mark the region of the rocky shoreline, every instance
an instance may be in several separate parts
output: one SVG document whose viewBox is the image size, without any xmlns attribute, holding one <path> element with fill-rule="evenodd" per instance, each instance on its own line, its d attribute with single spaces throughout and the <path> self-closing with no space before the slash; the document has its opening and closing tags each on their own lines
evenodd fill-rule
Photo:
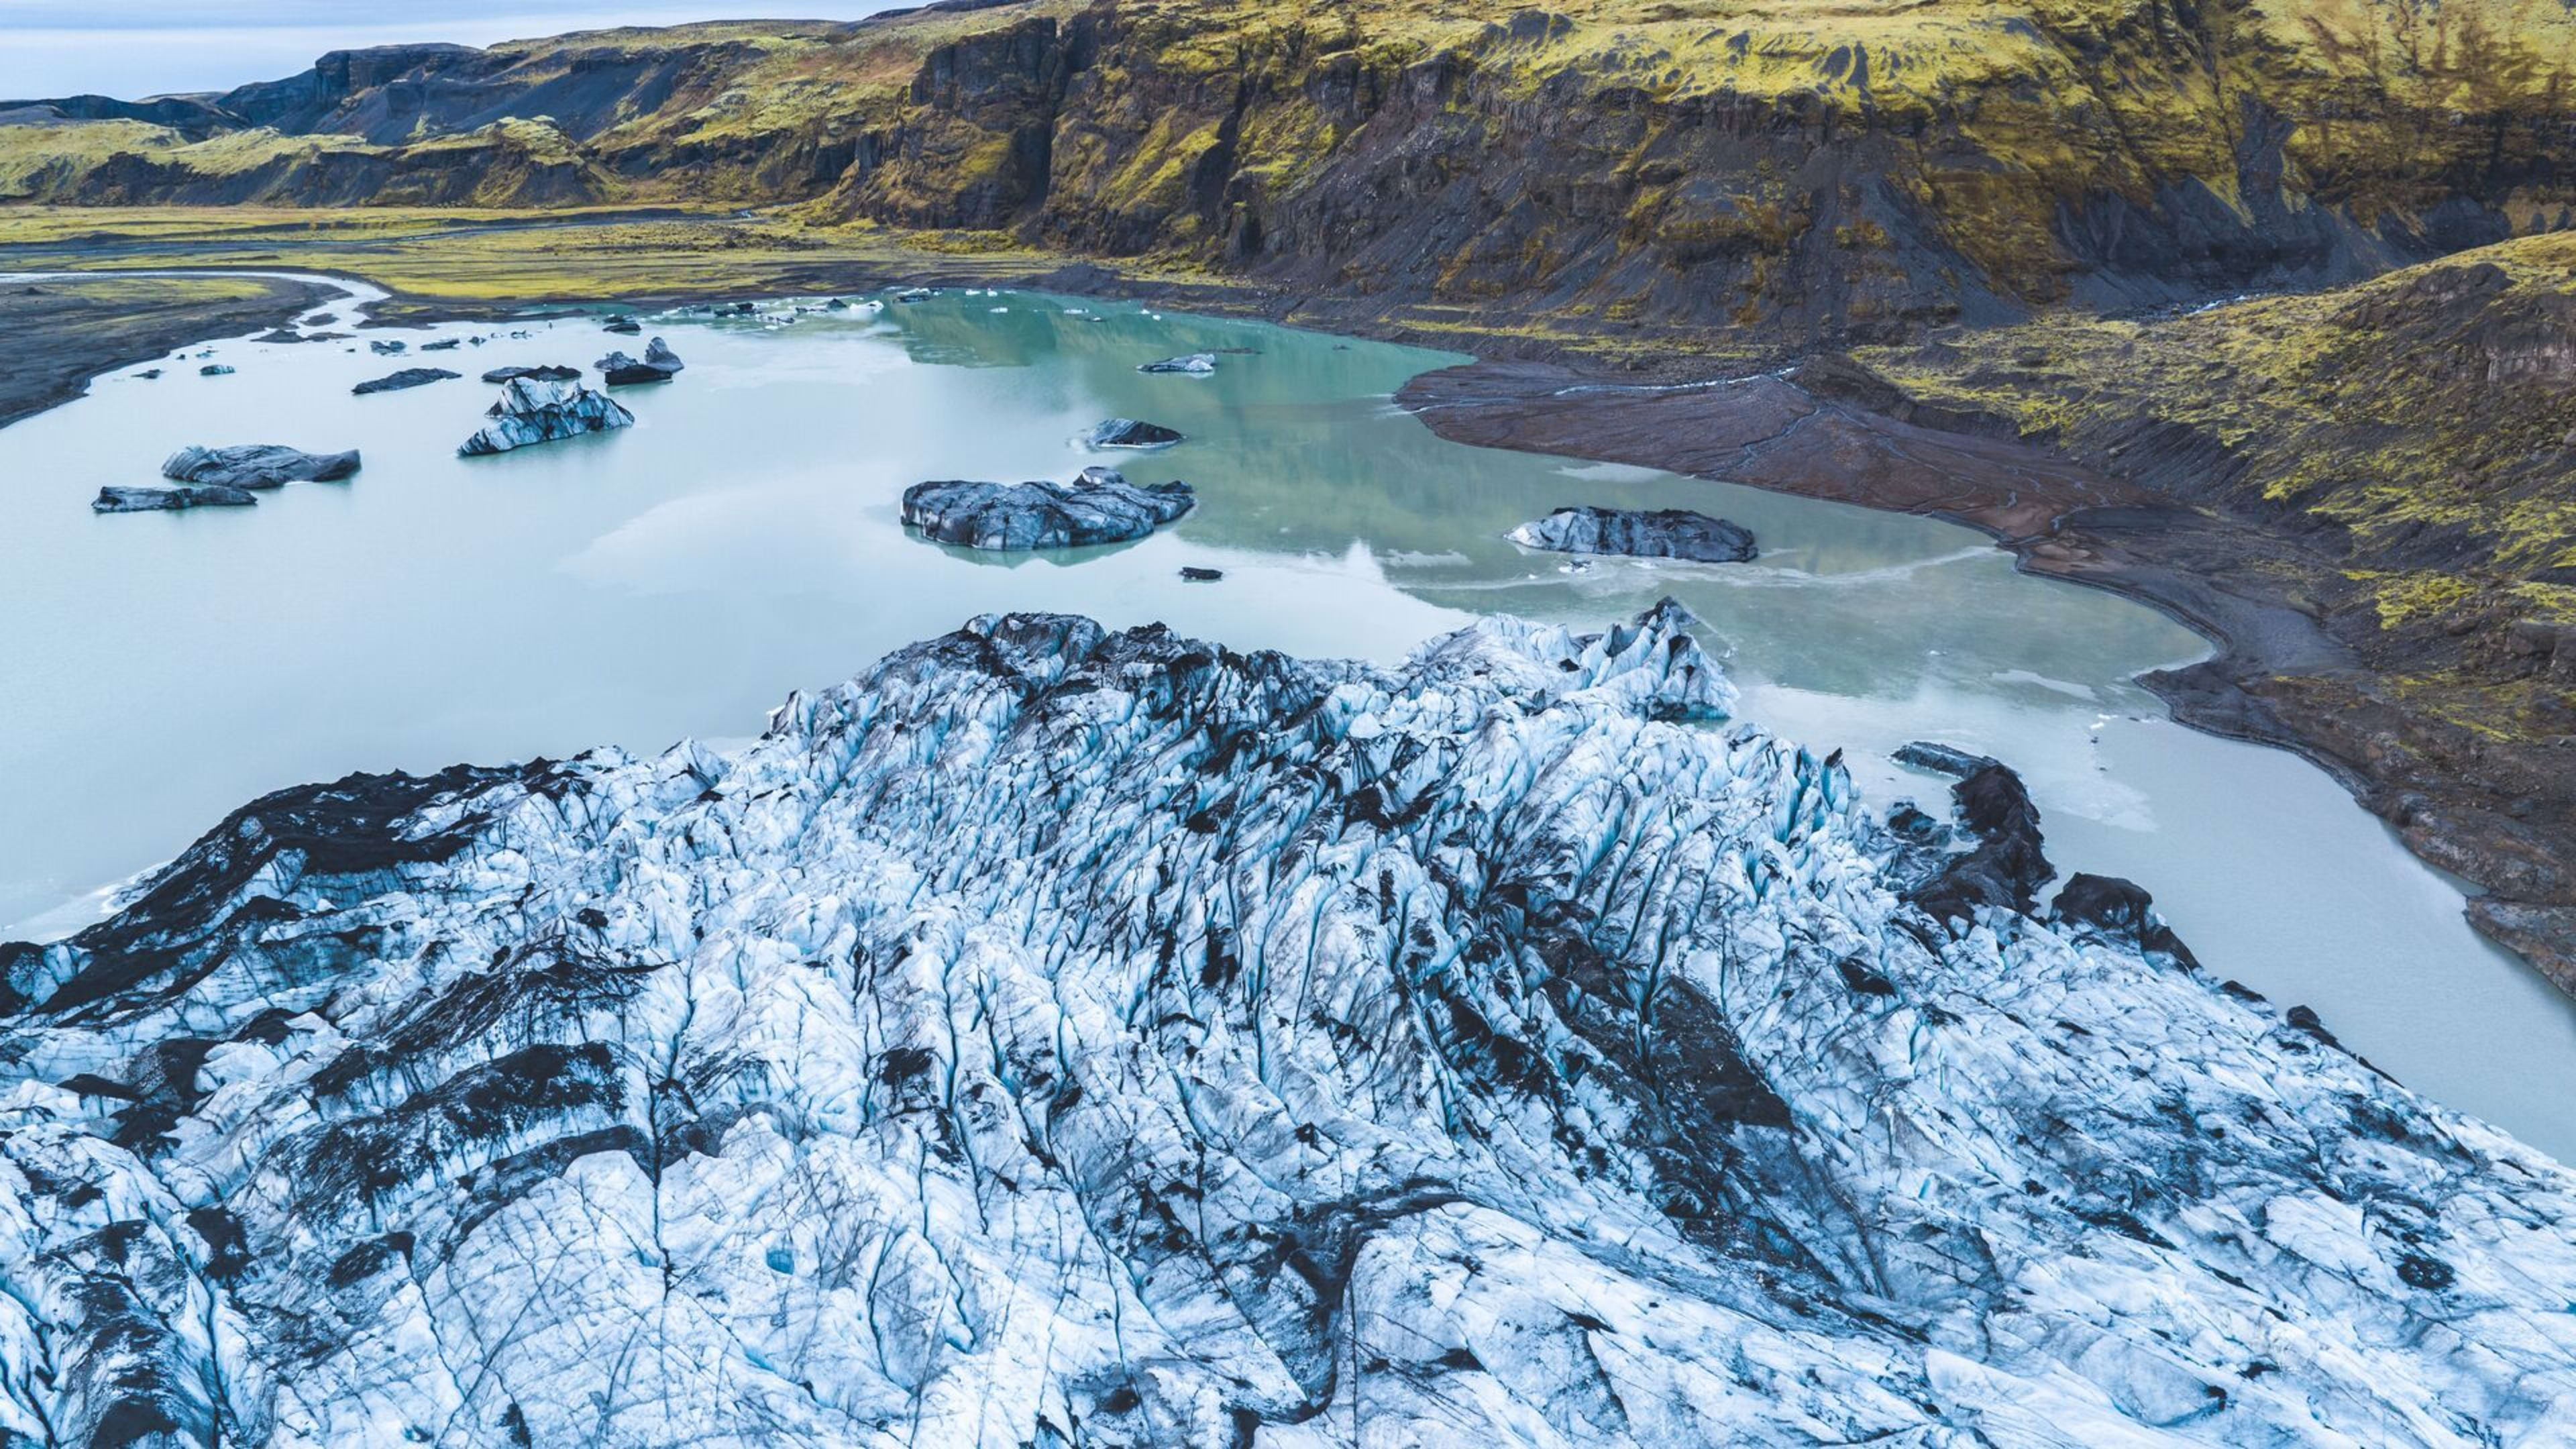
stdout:
<svg viewBox="0 0 2576 1449">
<path fill-rule="evenodd" d="M 136 286 L 155 279 L 98 274 L 91 277 L 13 283 L 0 288 L 0 427 L 82 396 L 94 377 L 153 359 L 208 338 L 244 334 L 280 325 L 337 295 L 331 286 L 277 277 L 242 277 L 260 287 L 244 296 L 192 296 L 180 288 L 156 295 L 157 289 Z"/>
<path fill-rule="evenodd" d="M 2446 741 L 2335 682 L 2362 678 L 2367 665 L 2300 603 L 2299 581 L 2334 566 L 2292 534 L 2221 514 L 2020 440 L 2002 420 L 1921 405 L 1849 360 L 1826 355 L 1781 372 L 1712 382 L 1640 384 L 1603 378 L 1562 362 L 1484 362 L 1420 375 L 1399 392 L 1399 402 L 1450 441 L 1651 467 L 1805 496 L 1951 520 L 1989 534 L 2028 572 L 2107 590 L 2152 606 L 2212 639 L 2211 659 L 2141 677 L 2184 725 L 2229 738 L 2291 750 L 2326 770 L 2422 858 L 2483 890 L 2466 912 L 2473 927 L 2576 995 L 2576 905 L 2568 904 L 2563 862 L 2576 861 L 2576 813 L 2512 813 L 2498 803 L 2552 788 L 2502 754 L 2462 738 Z"/>
</svg>

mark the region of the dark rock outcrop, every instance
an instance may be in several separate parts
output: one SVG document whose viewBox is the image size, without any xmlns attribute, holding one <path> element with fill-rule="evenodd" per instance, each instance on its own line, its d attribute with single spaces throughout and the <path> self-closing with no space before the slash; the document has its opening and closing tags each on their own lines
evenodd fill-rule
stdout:
<svg viewBox="0 0 2576 1449">
<path fill-rule="evenodd" d="M 407 349 L 407 344 L 400 340 L 375 340 L 368 343 L 370 351 L 380 356 L 391 356 L 403 354 Z"/>
<path fill-rule="evenodd" d="M 2153 898 L 2147 890 L 2125 879 L 2079 872 L 2071 877 L 2050 904 L 2050 919 L 2084 934 L 2105 938 L 2150 956 L 2167 958 L 2186 968 L 2197 969 L 2198 962 L 2191 952 L 2153 910 Z"/>
<path fill-rule="evenodd" d="M 1966 778 L 1997 764 L 1995 760 L 1948 745 L 1930 741 L 1912 741 L 1898 748 L 1891 757 L 1896 763 L 1960 779 Z"/>
<path fill-rule="evenodd" d="M 1179 576 L 1183 581 L 1200 582 L 1220 581 L 1225 577 L 1222 570 L 1200 566 L 1184 566 L 1179 571 Z"/>
<path fill-rule="evenodd" d="M 1165 447 L 1182 441 L 1184 435 L 1175 430 L 1148 422 L 1125 418 L 1112 418 L 1101 423 L 1084 436 L 1085 445 L 1092 448 L 1147 449 Z"/>
<path fill-rule="evenodd" d="M 257 503 L 256 494 L 244 488 L 216 484 L 183 486 L 172 488 L 110 486 L 102 488 L 91 506 L 97 513 L 123 513 L 153 511 L 171 511 L 210 506 L 249 506 Z"/>
<path fill-rule="evenodd" d="M 1111 469 L 1087 468 L 1072 484 L 1038 481 L 1015 484 L 963 481 L 924 482 L 907 489 L 902 500 L 903 521 L 935 541 L 986 550 L 1011 551 L 1118 543 L 1140 538 L 1186 514 L 1196 501 L 1190 485 L 1177 481 L 1139 487 Z"/>
<path fill-rule="evenodd" d="M 353 395 L 363 396 L 386 392 L 405 390 L 441 381 L 458 379 L 462 374 L 440 368 L 409 368 L 355 385 L 352 389 Z"/>
<path fill-rule="evenodd" d="M 1559 508 L 1543 519 L 1520 525 L 1508 535 L 1522 546 L 1560 552 L 1666 558 L 1703 562 L 1746 562 L 1759 556 L 1754 534 L 1737 524 L 1687 510 L 1620 510 L 1586 506 Z"/>
<path fill-rule="evenodd" d="M 289 482 L 336 482 L 352 477 L 362 466 L 357 450 L 316 455 L 280 445 L 243 445 L 219 448 L 189 447 L 174 454 L 163 463 L 163 476 L 178 482 L 258 490 L 278 488 Z"/>
<path fill-rule="evenodd" d="M 1905 898 L 1933 917 L 1947 921 L 1969 921 L 1985 908 L 2030 915 L 2035 911 L 2035 892 L 2056 874 L 2044 854 L 2039 812 L 2017 773 L 2002 764 L 1988 763 L 1952 786 L 1954 809 L 1962 827 L 1976 842 L 1969 850 L 1950 856 L 1930 879 L 1912 888 Z M 2079 908 L 2086 907 L 2099 894 L 2089 889 L 2076 895 Z"/>
<path fill-rule="evenodd" d="M 488 384 L 499 385 L 521 378 L 547 382 L 567 382 L 579 380 L 583 375 L 579 368 L 557 365 L 539 365 L 535 366 L 511 366 L 492 369 L 482 374 L 481 380 Z"/>
<path fill-rule="evenodd" d="M 621 351 L 613 351 L 595 364 L 607 385 L 620 386 L 669 382 L 686 364 L 669 349 L 661 337 L 651 339 L 643 360 L 638 360 Z"/>
</svg>

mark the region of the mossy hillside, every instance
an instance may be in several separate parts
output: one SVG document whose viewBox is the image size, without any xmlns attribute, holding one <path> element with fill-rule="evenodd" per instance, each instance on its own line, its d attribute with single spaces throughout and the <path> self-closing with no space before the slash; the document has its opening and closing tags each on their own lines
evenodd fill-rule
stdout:
<svg viewBox="0 0 2576 1449">
<path fill-rule="evenodd" d="M 1653 318 L 1760 327 L 1795 340 L 1890 335 L 1953 318 L 1992 320 L 2062 298 L 2124 306 L 2285 277 L 2317 282 L 2559 221 L 2570 200 L 2556 154 L 2573 29 L 2559 6 L 2490 0 L 2413 10 L 2379 3 L 2186 11 L 2161 4 L 1857 5 L 1571 3 L 1496 19 L 1480 8 L 1373 0 L 1314 8 L 1247 0 L 1233 4 L 1126 3 L 1047 22 L 1055 49 L 1024 75 L 1059 101 L 1047 128 L 1028 117 L 1031 89 L 987 110 L 969 86 L 906 98 L 886 153 L 976 127 L 985 144 L 935 149 L 962 164 L 955 192 L 1026 197 L 1025 233 L 1068 250 L 1186 257 L 1291 283 L 1406 291 L 1425 301 L 1512 302 L 1613 325 Z M 940 187 L 921 167 L 861 161 L 838 190 L 842 213 L 907 222 Z M 995 174 L 1048 153 L 1046 184 Z M 973 40 L 950 60 L 976 65 Z"/>
<path fill-rule="evenodd" d="M 2066 315 L 1862 356 L 1920 398 L 2007 416 L 2027 433 L 2205 504 L 2307 538 L 2318 561 L 2298 590 L 2370 659 L 2389 665 L 2389 684 L 2416 705 L 2500 738 L 2553 739 L 2576 727 L 2576 683 L 2511 645 L 2516 622 L 2576 623 L 2576 292 L 2576 236 L 2524 238 L 2336 291 L 2272 297 L 2151 320 L 2121 321 Z"/>
<path fill-rule="evenodd" d="M 609 32 L 342 66 L 329 105 L 298 109 L 259 87 L 225 100 L 310 134 L 252 130 L 199 142 L 130 121 L 0 129 L 0 190 L 50 202 L 501 206 L 815 204 L 814 219 L 1014 234 L 1022 244 L 1387 298 L 1390 305 L 1479 308 L 1500 328 L 1572 326 L 1649 343 L 1693 330 L 1740 329 L 1749 348 L 1902 337 L 1951 320 L 2006 321 L 2061 300 L 2113 309 L 2262 285 L 2327 283 L 2444 250 L 2559 225 L 2576 202 L 2561 154 L 2575 23 L 2557 0 L 2277 0 L 2181 7 L 2164 0 L 1843 0 L 1579 0 L 1514 12 L 1440 0 L 1034 0 L 846 25 L 768 22 Z"/>
<path fill-rule="evenodd" d="M 900 231 L 866 224 L 816 227 L 785 216 L 747 216 L 731 208 L 508 210 L 481 208 L 126 208 L 0 208 L 0 269 L 225 267 L 290 269 L 361 277 L 401 294 L 379 312 L 388 317 L 572 302 L 682 300 L 854 290 L 896 278 L 936 276 L 1001 283 L 1019 281 L 1062 265 L 1066 259 L 1020 247 L 1010 236 L 991 233 Z M 1141 268 L 1130 275 L 1141 286 L 1192 279 Z"/>
</svg>

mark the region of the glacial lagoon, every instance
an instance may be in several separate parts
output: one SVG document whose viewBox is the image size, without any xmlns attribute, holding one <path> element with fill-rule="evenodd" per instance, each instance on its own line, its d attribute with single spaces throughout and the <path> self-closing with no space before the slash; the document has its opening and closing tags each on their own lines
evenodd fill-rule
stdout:
<svg viewBox="0 0 2576 1449">
<path fill-rule="evenodd" d="M 2466 928 L 2456 887 L 2412 858 L 2322 773 L 2291 756 L 2183 731 L 2132 676 L 2203 653 L 2199 638 L 2139 604 L 2013 573 L 2008 557 L 1962 528 L 1630 468 L 1467 448 L 1444 442 L 1391 401 L 1405 379 L 1455 356 L 1071 297 L 944 292 L 921 302 L 833 312 L 773 303 L 754 316 L 646 318 L 689 363 L 672 384 L 619 390 L 636 427 L 489 459 L 454 456 L 496 391 L 473 378 L 500 365 L 589 362 L 642 341 L 603 333 L 596 316 L 366 332 L 347 342 L 218 341 L 98 379 L 87 396 L 0 432 L 0 938 L 63 933 L 96 916 L 108 892 L 263 791 L 358 770 L 418 769 L 750 734 L 788 691 L 841 681 L 889 649 L 994 610 L 1064 610 L 1122 625 L 1154 621 L 1238 647 L 1390 659 L 1481 612 L 1605 624 L 1670 594 L 1693 609 L 1744 691 L 1745 715 L 1824 752 L 1840 747 L 1879 807 L 1910 796 L 1939 813 L 1948 782 L 1889 764 L 1893 747 L 1923 737 L 1998 756 L 2027 777 L 2057 866 L 2135 878 L 2213 973 L 2316 1010 L 2345 1043 L 2400 1079 L 2566 1158 L 2576 1149 L 2576 1006 Z M 1153 537 L 1118 548 L 1003 558 L 922 543 L 897 520 L 902 489 L 931 478 L 1066 478 L 1096 462 L 1197 487 L 1197 511 Z M 185 444 L 248 442 L 365 452 L 353 482 L 288 486 L 253 508 L 99 517 L 87 505 L 101 485 L 154 483 L 161 458 Z M 1754 564 L 1688 565 L 1533 554 L 1504 540 L 1510 527 L 1566 503 L 1693 508 L 1750 526 L 1764 549 Z M 1158 452 L 1088 452 L 1076 438 L 1112 415 L 1177 427 L 1188 440 Z M 466 379 L 362 398 L 352 384 L 425 363 Z M 1140 376 L 1137 363 L 1202 349 L 1220 353 L 1213 377 Z"/>
</svg>

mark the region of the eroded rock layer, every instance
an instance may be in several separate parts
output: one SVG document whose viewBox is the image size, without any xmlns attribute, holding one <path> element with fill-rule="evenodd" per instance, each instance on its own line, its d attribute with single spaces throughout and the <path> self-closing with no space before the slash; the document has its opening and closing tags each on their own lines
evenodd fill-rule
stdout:
<svg viewBox="0 0 2576 1449">
<path fill-rule="evenodd" d="M 304 787 L 244 807 L 70 943 L 0 948 L 8 1017 L 0 1125 L 0 1429 L 48 1441 L 990 1444 L 2464 1444 L 2553 1442 L 2576 1431 L 2576 1180 L 2497 1132 L 2421 1101 L 2288 1018 L 2148 942 L 2143 896 L 2099 880 L 2053 924 L 2007 906 L 1927 913 L 1899 894 L 1953 864 L 1872 824 L 1837 765 L 1724 718 L 1733 695 L 1669 606 L 1600 636 L 1494 620 L 1432 644 L 1403 668 L 1303 662 L 1056 616 L 988 617 L 779 712 L 756 742 Z"/>
</svg>

